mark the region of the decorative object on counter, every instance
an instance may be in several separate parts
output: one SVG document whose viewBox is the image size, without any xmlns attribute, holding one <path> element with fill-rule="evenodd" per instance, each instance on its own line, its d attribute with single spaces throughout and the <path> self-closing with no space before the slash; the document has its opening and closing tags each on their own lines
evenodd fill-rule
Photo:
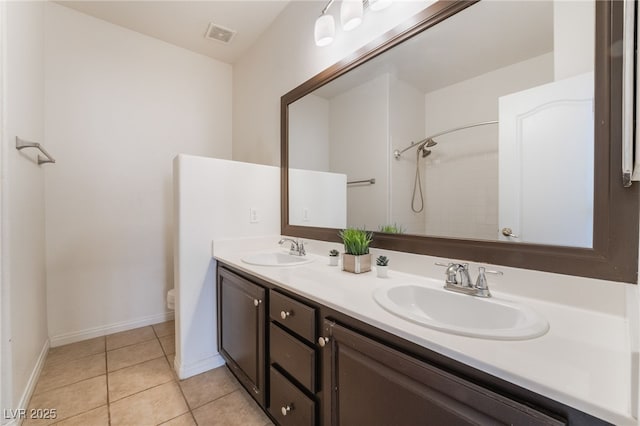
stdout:
<svg viewBox="0 0 640 426">
<path fill-rule="evenodd" d="M 372 240 L 372 233 L 362 229 L 348 228 L 339 232 L 339 235 L 343 242 L 345 251 L 343 255 L 343 263 L 342 270 L 354 273 L 363 273 L 371 270 L 371 255 L 369 252 L 369 246 Z"/>
<path fill-rule="evenodd" d="M 382 225 L 379 226 L 379 232 L 383 233 L 400 234 L 404 234 L 405 230 L 402 226 L 395 223 L 394 224 Z"/>
<path fill-rule="evenodd" d="M 335 249 L 331 249 L 329 253 L 329 265 L 332 266 L 336 266 L 338 265 L 338 261 L 339 251 Z"/>
<path fill-rule="evenodd" d="M 376 268 L 377 276 L 380 278 L 387 278 L 388 276 L 388 265 L 389 261 L 388 257 L 382 255 L 376 258 Z"/>
</svg>

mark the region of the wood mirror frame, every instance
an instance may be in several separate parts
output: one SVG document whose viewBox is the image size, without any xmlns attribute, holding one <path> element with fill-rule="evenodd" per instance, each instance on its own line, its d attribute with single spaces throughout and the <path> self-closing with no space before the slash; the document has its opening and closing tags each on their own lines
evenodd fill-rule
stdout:
<svg viewBox="0 0 640 426">
<path fill-rule="evenodd" d="M 596 13 L 594 168 L 594 211 L 593 248 L 582 248 L 507 242 L 471 240 L 400 234 L 375 233 L 372 246 L 386 249 L 454 259 L 458 259 L 630 283 L 637 283 L 639 227 L 639 182 L 629 188 L 623 188 L 621 171 L 622 141 L 622 56 L 611 48 L 622 41 L 623 1 L 595 1 Z M 288 168 L 288 106 L 309 93 L 408 39 L 472 5 L 476 1 L 439 1 L 403 24 L 336 64 L 326 69 L 281 97 L 281 231 L 283 235 L 338 242 L 337 229 L 289 225 Z"/>
</svg>

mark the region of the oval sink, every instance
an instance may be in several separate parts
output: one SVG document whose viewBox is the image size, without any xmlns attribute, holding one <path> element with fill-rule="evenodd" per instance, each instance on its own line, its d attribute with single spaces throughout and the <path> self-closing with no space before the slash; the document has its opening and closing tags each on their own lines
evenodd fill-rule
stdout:
<svg viewBox="0 0 640 426">
<path fill-rule="evenodd" d="M 263 266 L 290 266 L 306 264 L 312 262 L 313 260 L 306 257 L 290 255 L 282 252 L 269 252 L 265 253 L 258 253 L 247 255 L 241 259 L 243 262 L 254 265 Z"/>
<path fill-rule="evenodd" d="M 492 298 L 486 299 L 447 291 L 442 289 L 410 284 L 381 288 L 374 292 L 374 297 L 378 304 L 393 314 L 427 327 L 459 335 L 506 340 L 523 340 L 538 337 L 546 333 L 549 328 L 548 322 L 534 310 L 526 306 Z"/>
</svg>

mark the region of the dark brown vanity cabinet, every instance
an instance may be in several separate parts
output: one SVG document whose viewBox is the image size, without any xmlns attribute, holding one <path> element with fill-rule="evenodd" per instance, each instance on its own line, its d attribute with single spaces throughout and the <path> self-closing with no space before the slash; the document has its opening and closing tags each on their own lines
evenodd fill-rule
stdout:
<svg viewBox="0 0 640 426">
<path fill-rule="evenodd" d="M 265 316 L 265 289 L 228 270 L 219 268 L 218 273 L 217 296 L 218 294 L 219 348 L 229 367 L 238 379 L 262 407 L 265 407 L 265 337 L 266 333 Z"/>
<path fill-rule="evenodd" d="M 439 354 L 310 300 L 295 295 L 273 284 L 227 266 L 218 265 L 218 331 L 220 351 L 232 372 L 253 396 L 276 424 L 284 426 L 320 425 L 325 426 L 380 425 L 491 425 L 501 424 L 524 425 L 602 425 L 607 423 L 587 414 Z"/>
<path fill-rule="evenodd" d="M 277 291 L 272 289 L 270 293 L 270 303 L 269 310 L 271 323 L 269 329 L 270 394 L 268 406 L 268 410 L 272 417 L 281 425 L 302 426 L 316 424 L 316 399 L 315 394 L 317 387 L 316 349 L 313 345 L 316 334 L 316 309 Z"/>
<path fill-rule="evenodd" d="M 326 319 L 323 328 L 326 341 L 323 356 L 324 384 L 332 389 L 325 402 L 325 415 L 332 425 L 413 425 L 417 424 L 432 425 L 561 425 L 565 423 L 524 405 L 414 358 Z"/>
</svg>

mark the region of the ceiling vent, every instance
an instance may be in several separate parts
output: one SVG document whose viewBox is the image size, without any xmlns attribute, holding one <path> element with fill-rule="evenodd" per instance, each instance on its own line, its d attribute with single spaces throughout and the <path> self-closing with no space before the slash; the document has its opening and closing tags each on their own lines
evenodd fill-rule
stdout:
<svg viewBox="0 0 640 426">
<path fill-rule="evenodd" d="M 205 35 L 205 38 L 215 40 L 227 44 L 231 42 L 236 35 L 236 31 L 223 27 L 213 23 L 210 23 Z"/>
</svg>

